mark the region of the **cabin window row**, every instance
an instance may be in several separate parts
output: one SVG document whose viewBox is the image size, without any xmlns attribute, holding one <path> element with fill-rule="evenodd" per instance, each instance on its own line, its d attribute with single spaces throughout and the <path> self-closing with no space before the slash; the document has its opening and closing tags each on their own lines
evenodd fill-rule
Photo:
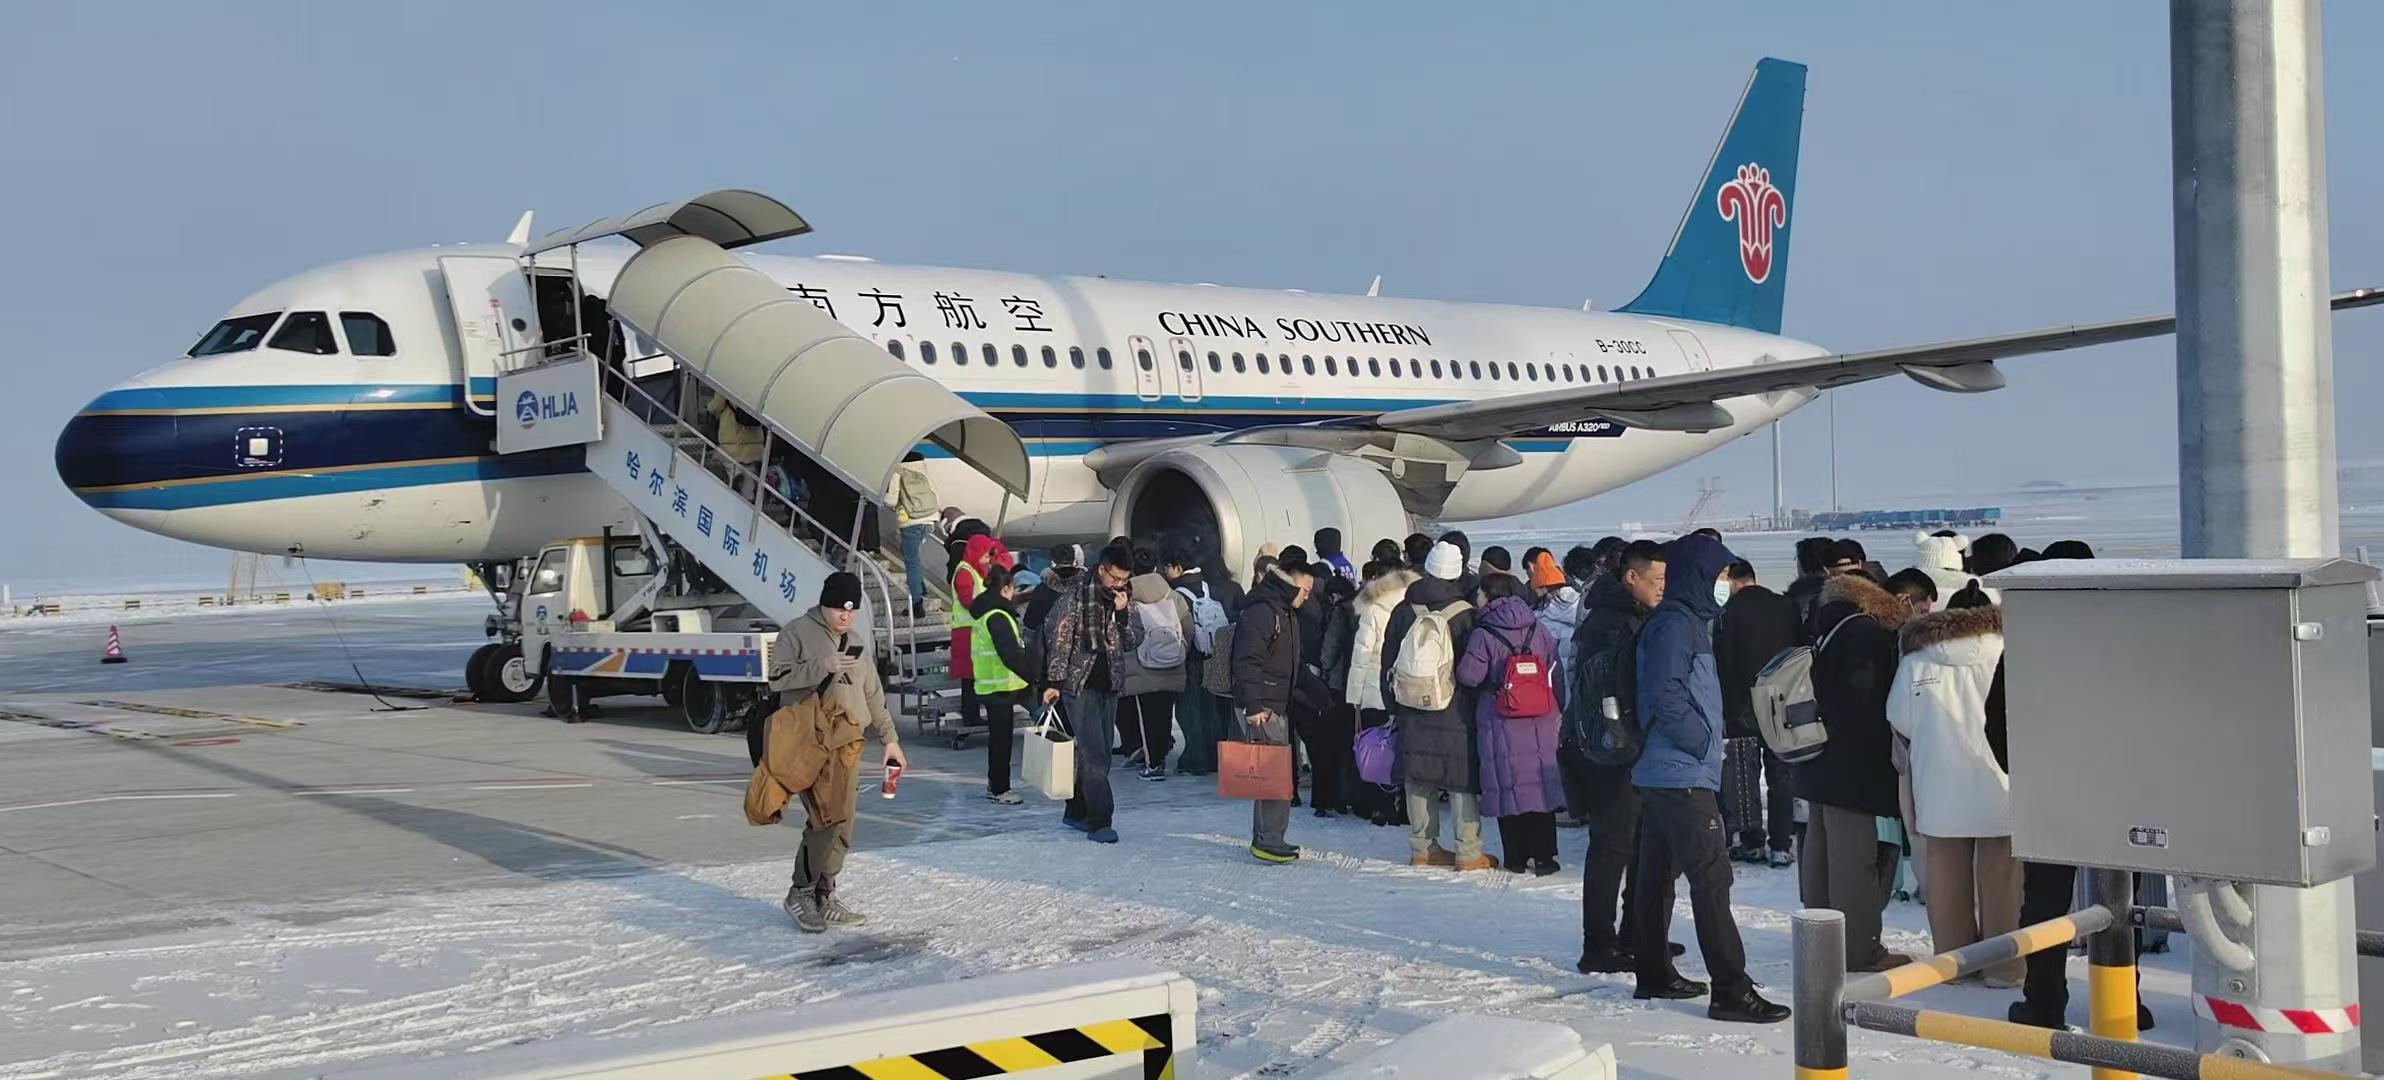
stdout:
<svg viewBox="0 0 2384 1080">
<path fill-rule="evenodd" d="M 1362 372 L 1372 378 L 1408 378 L 1455 381 L 1459 380 L 1556 383 L 1621 382 L 1653 377 L 1653 370 L 1636 367 L 1576 364 L 1458 361 L 1365 357 Z M 1222 354 L 1212 350 L 1205 355 L 1209 371 L 1222 374 L 1229 366 L 1236 373 L 1317 375 L 1320 370 L 1319 358 L 1309 353 L 1295 359 L 1289 354 Z M 999 367 L 1005 355 L 996 345 L 982 344 L 974 350 L 959 341 L 942 348 L 930 340 L 916 343 L 917 358 L 921 364 Z M 1012 367 L 1029 368 L 1038 355 L 1043 368 L 1057 369 L 1063 362 L 1059 351 L 1048 345 L 1032 353 L 1025 345 L 1012 345 L 1007 355 Z M 1360 376 L 1360 357 L 1322 356 L 1321 369 L 1326 376 Z M 1105 371 L 1114 369 L 1112 350 L 1101 346 L 1091 351 L 1090 365 Z M 1088 367 L 1088 353 L 1083 348 L 1072 346 L 1065 349 L 1067 366 L 1080 371 Z M 908 361 L 910 349 L 899 338 L 884 343 L 893 358 Z M 1148 350 L 1137 349 L 1135 363 L 1142 372 L 1154 372 L 1156 362 Z M 1179 368 L 1187 373 L 1196 370 L 1194 353 L 1181 349 L 1175 354 Z"/>
<path fill-rule="evenodd" d="M 970 347 L 957 341 L 942 349 L 933 341 L 919 341 L 916 346 L 918 360 L 927 366 L 947 362 L 955 366 L 967 366 L 975 362 L 989 368 L 1000 366 L 1004 354 L 995 345 L 985 344 L 978 347 L 973 360 Z M 1013 367 L 1028 368 L 1038 354 L 1043 368 L 1056 369 L 1063 363 L 1060 351 L 1050 346 L 1042 346 L 1033 354 L 1025 345 L 1012 345 L 1007 354 Z M 1065 350 L 1065 361 L 1072 369 L 1083 370 L 1088 367 L 1088 353 L 1084 348 L 1072 346 Z M 1090 364 L 1102 370 L 1113 370 L 1115 360 L 1107 347 L 1092 350 Z M 888 340 L 884 346 L 895 359 L 908 361 L 908 350 L 902 340 Z"/>
</svg>

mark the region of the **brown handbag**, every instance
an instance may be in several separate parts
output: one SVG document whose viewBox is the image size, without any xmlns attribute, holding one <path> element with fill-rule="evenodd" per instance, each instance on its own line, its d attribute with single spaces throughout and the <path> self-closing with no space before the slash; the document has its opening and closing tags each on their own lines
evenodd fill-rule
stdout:
<svg viewBox="0 0 2384 1080">
<path fill-rule="evenodd" d="M 1294 795 L 1291 747 L 1287 744 L 1263 744 L 1228 740 L 1218 743 L 1218 794 L 1224 798 L 1254 800 L 1289 801 Z"/>
</svg>

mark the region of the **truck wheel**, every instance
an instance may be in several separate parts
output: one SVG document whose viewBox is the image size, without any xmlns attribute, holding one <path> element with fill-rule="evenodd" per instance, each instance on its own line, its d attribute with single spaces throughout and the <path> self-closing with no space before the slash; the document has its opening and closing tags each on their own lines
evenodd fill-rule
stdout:
<svg viewBox="0 0 2384 1080">
<path fill-rule="evenodd" d="M 537 696 L 543 680 L 542 674 L 529 671 L 519 643 L 499 644 L 483 658 L 480 678 L 483 685 L 480 692 L 481 700 L 502 703 L 514 703 L 530 700 Z"/>
<path fill-rule="evenodd" d="M 729 696 L 721 685 L 690 676 L 681 684 L 682 714 L 689 728 L 696 733 L 709 735 L 719 733 L 728 722 L 731 712 Z"/>
<path fill-rule="evenodd" d="M 469 693 L 475 701 L 485 702 L 493 700 L 486 681 L 484 668 L 487 657 L 499 647 L 499 643 L 491 642 L 478 647 L 466 661 L 463 672 Z"/>
</svg>

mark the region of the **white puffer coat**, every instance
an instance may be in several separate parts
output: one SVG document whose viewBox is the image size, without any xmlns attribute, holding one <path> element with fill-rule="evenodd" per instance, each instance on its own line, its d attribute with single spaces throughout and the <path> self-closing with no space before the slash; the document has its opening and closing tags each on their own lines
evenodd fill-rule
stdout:
<svg viewBox="0 0 2384 1080">
<path fill-rule="evenodd" d="M 1421 575 L 1401 568 L 1366 582 L 1355 599 L 1356 621 L 1345 700 L 1356 708 L 1380 710 L 1387 708 L 1382 695 L 1381 660 L 1391 616 L 1403 601 L 1408 589 Z"/>
<path fill-rule="evenodd" d="M 1903 655 L 1886 704 L 1887 719 L 1897 733 L 1910 741 L 1911 779 L 1916 815 L 1915 831 L 1935 838 L 1992 837 L 2011 835 L 2009 778 L 1996 762 L 1987 737 L 1987 702 L 2004 648 L 2000 608 L 1980 607 L 1935 612 L 1908 623 L 1899 636 Z"/>
</svg>

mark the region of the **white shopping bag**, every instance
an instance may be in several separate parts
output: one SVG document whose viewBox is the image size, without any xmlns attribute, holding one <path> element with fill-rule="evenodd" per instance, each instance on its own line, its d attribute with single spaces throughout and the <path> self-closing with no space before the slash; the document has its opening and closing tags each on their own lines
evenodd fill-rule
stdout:
<svg viewBox="0 0 2384 1080">
<path fill-rule="evenodd" d="M 1067 731 L 1055 704 L 1046 706 L 1037 724 L 1028 731 L 1024 739 L 1022 770 L 1025 783 L 1053 801 L 1071 799 L 1075 793 L 1076 764 L 1073 738 Z"/>
</svg>

